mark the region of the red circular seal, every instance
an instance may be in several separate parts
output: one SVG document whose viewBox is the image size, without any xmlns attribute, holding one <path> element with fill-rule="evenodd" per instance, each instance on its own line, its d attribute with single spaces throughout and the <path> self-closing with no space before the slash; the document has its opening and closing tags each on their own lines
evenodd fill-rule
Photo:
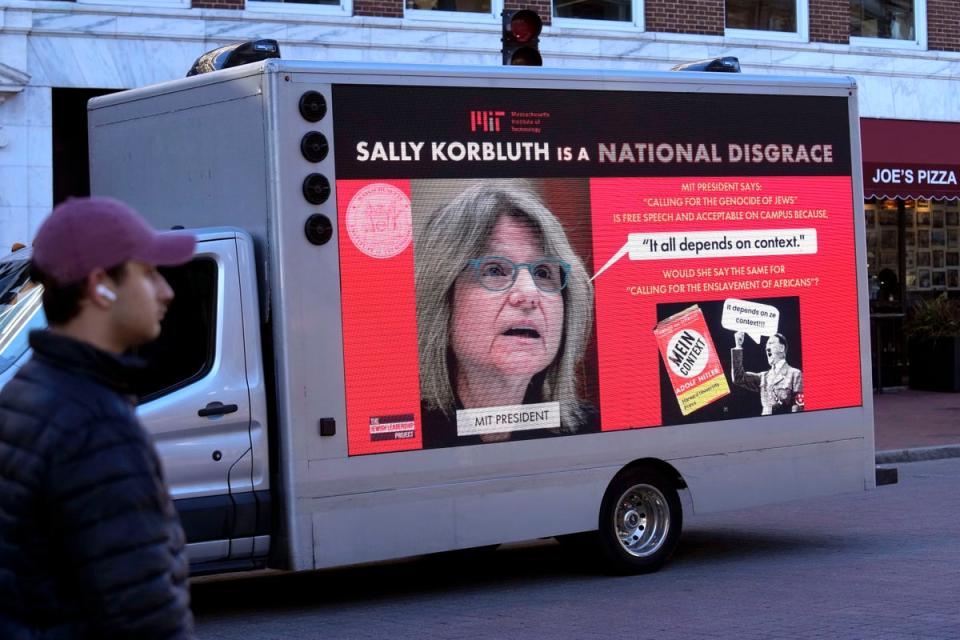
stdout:
<svg viewBox="0 0 960 640">
<path fill-rule="evenodd" d="M 410 200 L 402 190 L 392 185 L 383 183 L 376 183 L 365 186 L 356 193 L 350 201 L 346 213 L 346 228 L 351 241 L 361 252 L 370 257 L 383 259 L 393 257 L 404 251 L 412 240 L 412 221 Z"/>
</svg>

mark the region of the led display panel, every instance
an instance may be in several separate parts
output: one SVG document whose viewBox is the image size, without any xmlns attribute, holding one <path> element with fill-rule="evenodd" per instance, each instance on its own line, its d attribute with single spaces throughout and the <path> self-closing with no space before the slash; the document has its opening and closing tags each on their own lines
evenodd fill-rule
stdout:
<svg viewBox="0 0 960 640">
<path fill-rule="evenodd" d="M 668 427 L 742 419 L 861 405 L 861 384 L 848 99 L 830 96 L 355 85 L 334 85 L 333 98 L 349 454 L 355 455 L 475 445 L 619 430 Z"/>
</svg>

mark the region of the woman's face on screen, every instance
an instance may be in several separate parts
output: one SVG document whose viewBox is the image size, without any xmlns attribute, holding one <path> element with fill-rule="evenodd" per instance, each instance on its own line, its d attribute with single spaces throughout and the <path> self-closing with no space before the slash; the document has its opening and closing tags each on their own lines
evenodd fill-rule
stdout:
<svg viewBox="0 0 960 640">
<path fill-rule="evenodd" d="M 564 301 L 561 289 L 566 277 L 558 259 L 546 258 L 538 232 L 523 220 L 503 215 L 494 227 L 483 256 L 476 258 L 464 271 L 455 283 L 452 311 L 450 341 L 460 371 L 473 376 L 479 374 L 510 377 L 531 377 L 546 368 L 556 356 L 563 333 Z"/>
</svg>

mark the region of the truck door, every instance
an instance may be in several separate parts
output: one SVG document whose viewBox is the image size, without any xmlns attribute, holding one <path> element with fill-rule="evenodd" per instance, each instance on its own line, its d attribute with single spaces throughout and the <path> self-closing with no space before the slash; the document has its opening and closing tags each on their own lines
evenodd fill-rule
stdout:
<svg viewBox="0 0 960 640">
<path fill-rule="evenodd" d="M 252 269 L 252 251 L 249 236 L 232 231 L 200 237 L 194 260 L 178 268 L 161 269 L 175 293 L 158 340 L 143 348 L 139 354 L 150 362 L 141 389 L 139 415 L 155 439 L 169 485 L 187 535 L 189 555 L 195 570 L 203 563 L 242 559 L 250 561 L 267 553 L 269 517 L 265 405 L 260 364 L 259 332 L 253 275 L 241 273 L 243 268 Z M 249 343 L 245 328 L 256 341 Z"/>
</svg>

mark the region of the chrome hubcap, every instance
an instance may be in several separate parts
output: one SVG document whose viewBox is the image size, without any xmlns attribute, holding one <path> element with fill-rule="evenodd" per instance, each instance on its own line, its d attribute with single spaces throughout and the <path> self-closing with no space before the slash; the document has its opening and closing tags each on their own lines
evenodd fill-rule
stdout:
<svg viewBox="0 0 960 640">
<path fill-rule="evenodd" d="M 669 509 L 665 497 L 656 487 L 649 485 L 635 485 L 624 492 L 620 499 L 614 516 L 616 531 L 621 545 L 627 553 L 637 557 L 645 557 L 654 553 L 662 546 L 670 526 Z"/>
</svg>

